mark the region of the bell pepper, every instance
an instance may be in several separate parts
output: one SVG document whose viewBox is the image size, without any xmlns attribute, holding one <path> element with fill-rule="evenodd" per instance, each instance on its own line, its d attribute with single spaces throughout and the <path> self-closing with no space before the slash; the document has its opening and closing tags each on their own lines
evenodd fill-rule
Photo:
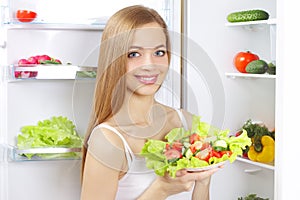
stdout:
<svg viewBox="0 0 300 200">
<path fill-rule="evenodd" d="M 250 160 L 265 163 L 269 163 L 273 161 L 274 160 L 275 152 L 275 143 L 274 139 L 270 136 L 266 135 L 262 135 L 264 136 L 258 138 L 254 138 L 254 140 L 252 144 L 249 149 L 248 153 L 248 157 Z"/>
</svg>

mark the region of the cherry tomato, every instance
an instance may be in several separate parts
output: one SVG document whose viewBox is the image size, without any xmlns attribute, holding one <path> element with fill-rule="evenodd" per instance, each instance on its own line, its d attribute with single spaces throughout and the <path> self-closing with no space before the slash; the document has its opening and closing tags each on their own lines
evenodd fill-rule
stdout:
<svg viewBox="0 0 300 200">
<path fill-rule="evenodd" d="M 221 152 L 215 151 L 213 148 L 211 152 L 211 157 L 214 157 L 221 158 L 222 156 Z"/>
<path fill-rule="evenodd" d="M 189 138 L 191 144 L 194 144 L 195 141 L 199 141 L 200 140 L 200 136 L 196 133 L 194 133 L 190 135 Z"/>
<path fill-rule="evenodd" d="M 234 58 L 234 64 L 237 70 L 242 73 L 246 73 L 246 67 L 248 64 L 249 63 L 254 60 L 259 60 L 259 56 L 250 52 L 251 51 L 246 51 L 248 52 L 241 52 L 237 53 L 235 57 Z"/>
<path fill-rule="evenodd" d="M 16 18 L 21 22 L 30 22 L 34 20 L 36 18 L 37 14 L 38 13 L 28 10 L 17 10 L 16 14 Z"/>
</svg>

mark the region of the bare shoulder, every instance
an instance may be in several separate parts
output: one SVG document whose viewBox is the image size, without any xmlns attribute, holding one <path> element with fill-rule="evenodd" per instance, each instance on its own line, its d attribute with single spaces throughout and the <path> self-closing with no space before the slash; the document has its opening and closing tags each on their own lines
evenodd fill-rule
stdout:
<svg viewBox="0 0 300 200">
<path fill-rule="evenodd" d="M 96 159 L 103 164 L 114 169 L 121 171 L 123 171 L 125 166 L 126 166 L 126 159 L 124 147 L 122 140 L 115 132 L 106 128 L 100 127 L 102 128 L 98 128 L 94 129 L 89 140 L 88 145 L 88 152 Z"/>
<path fill-rule="evenodd" d="M 96 137 L 97 139 L 95 140 L 100 140 L 106 143 L 108 143 L 114 146 L 118 147 L 123 148 L 123 142 L 121 138 L 117 133 L 112 130 L 108 128 L 102 127 L 96 127 L 91 135 L 90 141 L 91 140 L 92 140 Z M 114 128 L 111 126 L 110 126 L 110 127 Z"/>
</svg>

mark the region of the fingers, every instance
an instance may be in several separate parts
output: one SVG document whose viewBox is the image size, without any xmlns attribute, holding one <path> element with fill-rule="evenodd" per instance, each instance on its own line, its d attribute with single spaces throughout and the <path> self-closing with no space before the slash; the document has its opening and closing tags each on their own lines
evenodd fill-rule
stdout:
<svg viewBox="0 0 300 200">
<path fill-rule="evenodd" d="M 183 169 L 179 170 L 176 172 L 176 177 L 180 177 L 186 175 L 188 173 L 187 170 Z"/>
<path fill-rule="evenodd" d="M 190 172 L 184 171 L 186 172 L 181 172 L 181 174 L 185 173 L 184 177 L 182 174 L 181 178 L 183 178 L 187 181 L 200 181 L 205 179 L 209 177 L 220 169 L 221 168 L 214 168 L 214 169 L 198 172 Z"/>
</svg>

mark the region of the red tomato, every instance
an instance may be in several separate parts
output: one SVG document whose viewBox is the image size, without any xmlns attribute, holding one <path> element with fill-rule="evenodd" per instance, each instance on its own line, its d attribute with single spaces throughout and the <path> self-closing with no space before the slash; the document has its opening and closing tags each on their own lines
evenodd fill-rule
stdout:
<svg viewBox="0 0 300 200">
<path fill-rule="evenodd" d="M 193 154 L 198 150 L 200 150 L 202 147 L 203 143 L 200 141 L 196 141 L 195 143 L 190 146 L 190 149 Z"/>
<path fill-rule="evenodd" d="M 170 145 L 171 144 L 167 143 L 165 149 L 168 150 L 170 149 Z"/>
<path fill-rule="evenodd" d="M 235 133 L 235 137 L 237 137 L 242 134 L 242 131 L 239 131 Z"/>
<path fill-rule="evenodd" d="M 214 157 L 221 158 L 222 156 L 221 152 L 220 152 L 213 150 L 211 152 L 211 156 Z"/>
<path fill-rule="evenodd" d="M 258 55 L 252 53 L 249 51 L 245 52 L 239 52 L 234 58 L 234 64 L 237 70 L 242 73 L 246 73 L 246 67 L 248 64 L 249 63 L 254 60 L 259 60 L 259 56 L 256 56 Z"/>
<path fill-rule="evenodd" d="M 17 10 L 16 17 L 20 22 L 30 22 L 34 20 L 36 17 L 37 15 L 38 14 L 32 11 L 26 10 Z"/>
<path fill-rule="evenodd" d="M 200 140 L 200 136 L 196 133 L 194 133 L 190 135 L 189 139 L 191 144 L 194 144 L 195 141 L 199 141 Z"/>
</svg>

